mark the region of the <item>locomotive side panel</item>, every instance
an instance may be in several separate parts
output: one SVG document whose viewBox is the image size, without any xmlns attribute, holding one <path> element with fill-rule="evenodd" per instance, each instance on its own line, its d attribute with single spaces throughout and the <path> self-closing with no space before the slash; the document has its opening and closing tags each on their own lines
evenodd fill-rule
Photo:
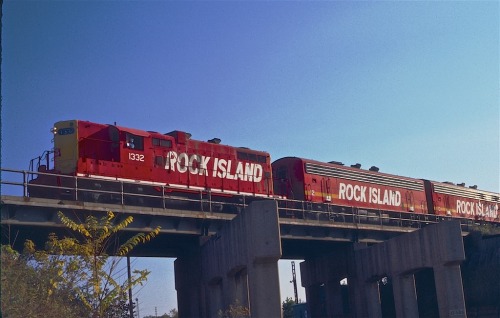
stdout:
<svg viewBox="0 0 500 318">
<path fill-rule="evenodd" d="M 325 163 L 293 157 L 277 159 L 273 164 L 274 186 L 276 194 L 289 198 L 317 203 L 323 203 L 360 208 L 402 212 L 427 213 L 427 207 L 423 181 L 414 179 L 351 168 L 331 163 Z"/>
<path fill-rule="evenodd" d="M 175 180 L 171 179 L 177 185 L 191 188 L 210 189 L 229 194 L 250 194 L 264 196 L 269 196 L 273 195 L 271 180 L 270 155 L 266 153 L 195 140 L 186 140 L 185 143 L 179 144 L 175 150 L 168 151 L 164 157 L 156 159 L 156 168 L 166 170 L 168 175 L 174 176 Z"/>
<path fill-rule="evenodd" d="M 431 181 L 425 181 L 431 185 L 427 187 L 432 191 L 432 207 L 435 214 L 438 215 L 464 218 L 494 222 L 500 222 L 500 217 L 499 213 L 500 205 L 499 194 L 451 184 Z"/>
<path fill-rule="evenodd" d="M 109 125 L 102 125 L 85 122 L 80 130 L 78 175 L 99 178 L 112 178 L 124 181 L 148 182 L 157 185 L 163 185 L 190 190 L 213 190 L 220 193 L 235 194 L 241 193 L 264 196 L 272 196 L 270 157 L 268 153 L 222 145 L 190 139 L 190 135 L 184 132 L 176 131 L 163 135 L 157 133 Z"/>
<path fill-rule="evenodd" d="M 423 181 L 404 177 L 346 167 L 336 164 L 305 161 L 305 174 L 306 198 L 314 202 L 322 202 L 368 209 L 402 212 L 427 213 L 427 208 Z"/>
</svg>

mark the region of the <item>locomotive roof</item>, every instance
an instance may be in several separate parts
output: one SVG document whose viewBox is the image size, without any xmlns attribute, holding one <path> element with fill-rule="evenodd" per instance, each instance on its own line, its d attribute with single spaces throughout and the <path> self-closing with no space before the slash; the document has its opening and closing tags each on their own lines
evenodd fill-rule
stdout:
<svg viewBox="0 0 500 318">
<path fill-rule="evenodd" d="M 150 136 L 150 133 L 146 131 L 121 126 L 111 125 L 109 126 L 114 126 L 121 131 L 123 131 L 136 135 L 146 137 Z"/>
</svg>

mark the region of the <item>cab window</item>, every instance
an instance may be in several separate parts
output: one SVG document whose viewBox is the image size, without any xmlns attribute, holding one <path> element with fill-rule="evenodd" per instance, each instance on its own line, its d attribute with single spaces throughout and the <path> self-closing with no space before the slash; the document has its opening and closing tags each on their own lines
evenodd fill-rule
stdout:
<svg viewBox="0 0 500 318">
<path fill-rule="evenodd" d="M 126 135 L 126 142 L 125 146 L 130 149 L 139 150 L 144 150 L 144 137 L 135 135 L 128 133 Z"/>
<path fill-rule="evenodd" d="M 172 147 L 172 142 L 169 140 L 162 139 L 156 138 L 152 138 L 152 140 L 153 146 L 157 146 L 161 147 L 170 148 Z"/>
</svg>

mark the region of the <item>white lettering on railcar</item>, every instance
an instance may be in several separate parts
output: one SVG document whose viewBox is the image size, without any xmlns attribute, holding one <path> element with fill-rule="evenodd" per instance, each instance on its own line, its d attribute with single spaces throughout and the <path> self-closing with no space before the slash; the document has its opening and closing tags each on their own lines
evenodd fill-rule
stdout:
<svg viewBox="0 0 500 318">
<path fill-rule="evenodd" d="M 353 200 L 359 202 L 365 202 L 382 205 L 399 206 L 401 205 L 401 195 L 400 191 L 394 190 L 381 189 L 376 187 L 371 187 L 341 183 L 339 185 L 339 199 L 344 200 Z"/>
<path fill-rule="evenodd" d="M 469 216 L 473 216 L 493 218 L 497 218 L 498 216 L 499 208 L 497 204 L 493 203 L 472 202 L 468 201 L 456 200 L 456 210 L 458 214 Z"/>
<path fill-rule="evenodd" d="M 238 161 L 235 163 L 232 159 L 213 158 L 212 172 L 211 176 L 215 178 L 222 178 L 232 180 L 236 180 L 247 181 L 257 183 L 261 181 L 263 177 L 263 166 L 257 163 L 247 163 Z M 165 164 L 164 169 L 184 173 L 188 172 L 195 175 L 209 175 L 208 170 L 209 165 L 212 158 L 208 156 L 201 156 L 197 154 L 188 155 L 187 153 L 182 153 L 178 154 L 174 151 L 170 151 L 165 159 Z"/>
</svg>

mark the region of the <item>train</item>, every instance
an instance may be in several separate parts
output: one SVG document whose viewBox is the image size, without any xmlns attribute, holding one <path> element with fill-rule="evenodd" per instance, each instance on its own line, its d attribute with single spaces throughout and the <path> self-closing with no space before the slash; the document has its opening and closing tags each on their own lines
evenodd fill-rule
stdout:
<svg viewBox="0 0 500 318">
<path fill-rule="evenodd" d="M 51 130 L 54 135 L 53 148 L 31 161 L 30 169 L 36 170 L 28 184 L 28 196 L 48 198 L 87 201 L 118 204 L 155 204 L 172 207 L 177 205 L 196 204 L 200 201 L 218 203 L 208 208 L 232 209 L 258 199 L 271 199 L 306 203 L 315 211 L 342 211 L 349 209 L 459 218 L 500 224 L 500 197 L 498 193 L 480 190 L 476 187 L 401 176 L 380 172 L 377 166 L 362 170 L 359 164 L 346 166 L 339 162 L 323 162 L 297 157 L 286 157 L 271 161 L 271 156 L 268 152 L 221 144 L 221 139 L 215 138 L 206 141 L 194 140 L 188 132 L 176 131 L 162 133 L 80 120 L 68 120 L 55 123 Z M 53 160 L 53 167 L 48 167 Z"/>
</svg>

